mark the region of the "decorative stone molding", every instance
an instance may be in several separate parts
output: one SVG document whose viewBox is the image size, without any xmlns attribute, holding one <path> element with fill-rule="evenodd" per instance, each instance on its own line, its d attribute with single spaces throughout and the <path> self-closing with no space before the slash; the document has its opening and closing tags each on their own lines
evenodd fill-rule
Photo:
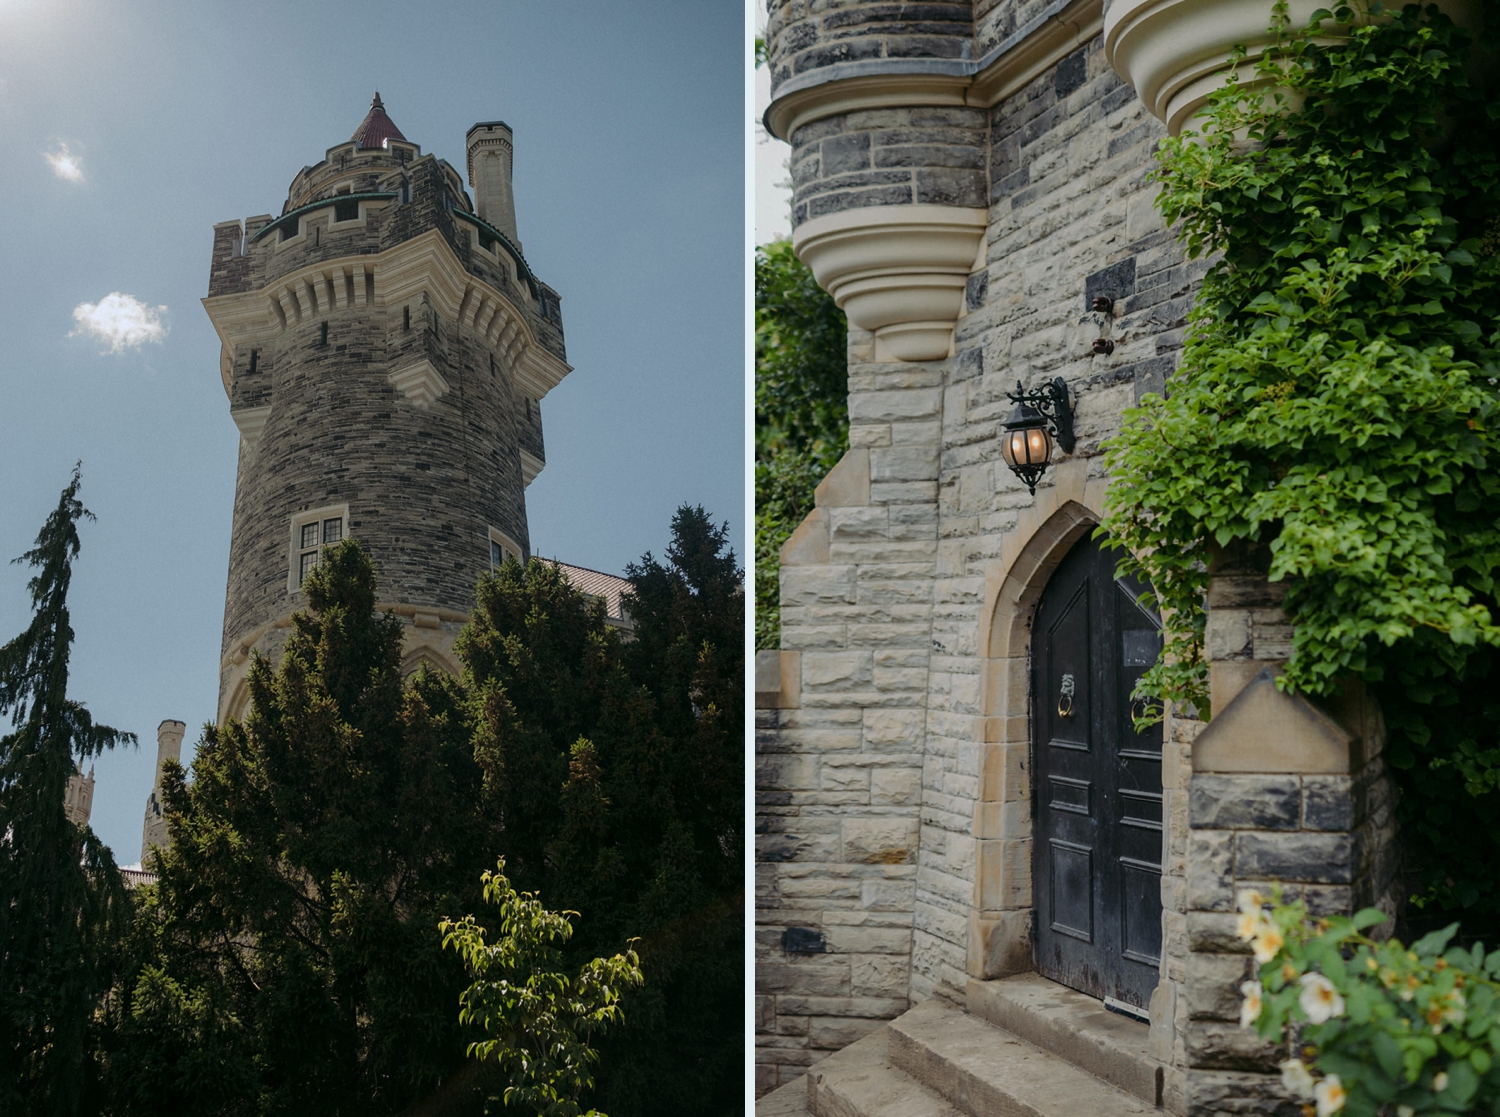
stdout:
<svg viewBox="0 0 1500 1117">
<path fill-rule="evenodd" d="M 431 362 L 424 359 L 415 364 L 390 373 L 388 377 L 390 382 L 417 406 L 427 407 L 449 391 L 449 385 Z"/>
<path fill-rule="evenodd" d="M 246 446 L 252 448 L 257 444 L 270 414 L 271 405 L 232 409 L 230 413 Z"/>
<path fill-rule="evenodd" d="M 519 452 L 523 478 L 523 486 L 528 487 L 545 466 L 544 461 L 522 448 Z"/>
<path fill-rule="evenodd" d="M 1166 124 L 1170 135 L 1176 136 L 1204 104 L 1209 93 L 1223 85 L 1229 73 L 1231 56 L 1240 45 L 1248 52 L 1237 68 L 1244 85 L 1253 85 L 1255 66 L 1273 42 L 1271 0 L 1115 0 L 1104 17 L 1104 50 L 1111 67 L 1133 86 L 1148 111 Z M 1475 0 L 1445 0 L 1439 6 L 1460 24 L 1478 30 L 1481 16 Z M 1313 12 L 1324 5 L 1317 0 L 1289 0 L 1288 16 L 1291 28 L 1307 27 Z M 1318 41 L 1332 43 L 1343 37 L 1335 33 Z"/>
<path fill-rule="evenodd" d="M 771 135 L 789 141 L 801 126 L 827 117 L 872 109 L 950 106 L 991 107 L 1016 91 L 1098 34 L 1103 22 L 1102 0 L 1055 0 L 978 59 L 902 57 L 848 61 L 808 70 L 778 84 L 762 122 Z"/>
<path fill-rule="evenodd" d="M 862 207 L 810 219 L 795 229 L 793 249 L 855 325 L 875 333 L 876 361 L 924 361 L 945 359 L 952 353 L 953 327 L 962 310 L 966 284 L 985 236 L 987 210 L 920 204 Z"/>
<path fill-rule="evenodd" d="M 755 665 L 755 709 L 795 709 L 801 706 L 801 653 L 797 651 L 775 650 L 761 650 L 756 652 Z"/>
</svg>

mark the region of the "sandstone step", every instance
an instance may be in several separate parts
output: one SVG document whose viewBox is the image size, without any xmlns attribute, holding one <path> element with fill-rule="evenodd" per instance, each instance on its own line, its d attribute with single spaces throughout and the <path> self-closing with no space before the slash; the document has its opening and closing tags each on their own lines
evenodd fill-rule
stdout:
<svg viewBox="0 0 1500 1117">
<path fill-rule="evenodd" d="M 1066 1060 L 968 1013 L 934 999 L 918 1005 L 886 1027 L 888 1064 L 971 1117 L 1160 1117 L 1160 1109 L 1104 1081 Z M 818 1117 L 834 1117 L 816 1105 L 812 1106 Z M 867 1111 L 854 1110 L 848 1116 L 870 1117 Z"/>
<path fill-rule="evenodd" d="M 755 1117 L 813 1117 L 808 1107 L 808 1080 L 804 1075 L 769 1092 L 755 1101 L 754 1110 Z"/>
<path fill-rule="evenodd" d="M 1102 1002 L 1033 973 L 989 981 L 969 979 L 966 992 L 968 1012 L 1081 1068 L 1155 1107 L 1162 1103 L 1163 1067 L 1150 1051 L 1148 1024 L 1104 1009 Z"/>
<path fill-rule="evenodd" d="M 892 1030 L 888 1025 L 811 1067 L 805 1078 L 808 1083 L 808 1110 L 816 1117 L 964 1117 L 963 1113 L 889 1063 L 887 1045 Z M 764 1117 L 758 1106 L 757 1117 Z"/>
</svg>

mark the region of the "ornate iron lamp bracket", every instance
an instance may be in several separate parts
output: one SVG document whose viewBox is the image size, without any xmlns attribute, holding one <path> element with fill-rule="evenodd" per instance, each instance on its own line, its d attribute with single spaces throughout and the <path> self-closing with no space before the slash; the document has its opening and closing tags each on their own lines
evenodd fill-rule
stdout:
<svg viewBox="0 0 1500 1117">
<path fill-rule="evenodd" d="M 1073 417 L 1066 383 L 1060 376 L 1032 390 L 1025 390 L 1018 379 L 1016 392 L 1006 394 L 1009 400 L 1023 407 L 1033 408 L 1044 418 L 1046 426 L 1064 453 L 1071 453 L 1075 445 L 1073 426 Z"/>
</svg>

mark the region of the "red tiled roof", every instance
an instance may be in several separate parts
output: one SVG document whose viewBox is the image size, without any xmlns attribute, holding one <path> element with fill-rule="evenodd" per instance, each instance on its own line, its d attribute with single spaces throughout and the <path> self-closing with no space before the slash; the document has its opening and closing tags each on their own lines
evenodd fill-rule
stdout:
<svg viewBox="0 0 1500 1117">
<path fill-rule="evenodd" d="M 621 598 L 624 591 L 631 588 L 631 583 L 624 578 L 560 562 L 554 564 L 566 575 L 571 585 L 581 593 L 603 599 L 607 617 L 622 618 Z"/>
<path fill-rule="evenodd" d="M 405 137 L 386 113 L 377 91 L 369 111 L 350 139 L 361 149 L 384 148 L 386 140 L 393 139 L 405 142 Z"/>
<path fill-rule="evenodd" d="M 123 868 L 120 871 L 128 890 L 155 883 L 158 875 L 149 871 Z"/>
</svg>

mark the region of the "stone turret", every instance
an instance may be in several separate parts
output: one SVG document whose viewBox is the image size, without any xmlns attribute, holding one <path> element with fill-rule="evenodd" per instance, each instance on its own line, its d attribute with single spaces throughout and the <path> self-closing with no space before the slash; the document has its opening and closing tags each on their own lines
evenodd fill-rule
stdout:
<svg viewBox="0 0 1500 1117">
<path fill-rule="evenodd" d="M 377 97 L 353 136 L 293 178 L 282 212 L 216 225 L 206 308 L 222 341 L 220 373 L 241 438 L 221 662 L 220 719 L 244 713 L 249 655 L 256 649 L 277 661 L 294 611 L 306 605 L 300 586 L 324 546 L 350 535 L 360 540 L 378 564 L 380 606 L 407 622 L 406 667 L 425 661 L 451 671 L 453 641 L 471 609 L 476 579 L 505 555 L 530 556 L 524 489 L 544 466 L 540 400 L 568 373 L 557 293 L 537 279 L 514 239 L 514 208 L 510 193 L 510 129 L 482 124 L 471 130 L 470 155 L 504 134 L 503 158 L 486 154 L 474 169 L 483 208 L 476 213 L 457 170 L 406 139 Z"/>
<path fill-rule="evenodd" d="M 153 846 L 167 848 L 169 841 L 161 800 L 161 789 L 163 769 L 166 760 L 179 761 L 186 727 L 184 722 L 168 719 L 161 722 L 158 728 L 158 752 L 154 780 L 145 811 L 140 864 L 145 865 Z"/>
<path fill-rule="evenodd" d="M 466 135 L 469 182 L 474 191 L 477 215 L 505 235 L 519 248 L 512 187 L 513 146 L 512 130 L 503 121 L 475 124 Z"/>
<path fill-rule="evenodd" d="M 81 764 L 70 777 L 66 786 L 64 807 L 66 817 L 76 825 L 85 826 L 90 822 L 92 800 L 95 788 L 94 769 L 92 765 L 87 776 L 82 773 Z"/>
</svg>

